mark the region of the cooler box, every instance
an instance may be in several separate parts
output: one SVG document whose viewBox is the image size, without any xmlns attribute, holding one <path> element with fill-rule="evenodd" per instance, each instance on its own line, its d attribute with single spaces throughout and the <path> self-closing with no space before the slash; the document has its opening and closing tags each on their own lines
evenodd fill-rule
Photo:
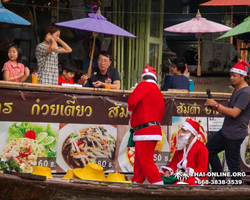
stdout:
<svg viewBox="0 0 250 200">
<path fill-rule="evenodd" d="M 189 91 L 192 92 L 194 91 L 194 81 L 193 80 L 189 80 Z"/>
</svg>

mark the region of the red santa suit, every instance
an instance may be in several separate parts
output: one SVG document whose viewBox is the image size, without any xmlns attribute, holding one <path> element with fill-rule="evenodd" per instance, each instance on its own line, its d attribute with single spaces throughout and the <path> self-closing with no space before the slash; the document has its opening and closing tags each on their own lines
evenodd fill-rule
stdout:
<svg viewBox="0 0 250 200">
<path fill-rule="evenodd" d="M 182 129 L 186 130 L 186 129 L 190 131 L 195 136 L 191 143 L 189 145 L 187 150 L 185 144 L 184 149 L 180 150 L 176 150 L 173 158 L 166 168 L 165 166 L 160 168 L 160 172 L 164 173 L 167 169 L 170 173 L 170 175 L 173 175 L 176 171 L 177 170 L 182 170 L 186 172 L 189 176 L 190 177 L 183 181 L 191 185 L 198 185 L 200 179 L 201 180 L 206 180 L 207 178 L 208 177 L 202 175 L 205 175 L 208 171 L 208 155 L 209 155 L 207 147 L 200 141 L 198 139 L 198 133 L 203 133 L 199 131 L 199 127 L 200 127 L 199 123 L 191 119 L 188 120 L 182 125 Z M 196 175 L 199 173 L 198 177 L 193 175 L 194 171 Z"/>
<path fill-rule="evenodd" d="M 163 117 L 165 108 L 164 99 L 161 92 L 158 87 L 156 83 L 157 78 L 155 69 L 149 66 L 145 66 L 142 77 L 148 75 L 152 76 L 155 80 L 151 79 L 146 80 L 139 83 L 132 93 L 128 98 L 128 110 L 132 112 L 130 120 L 130 124 L 133 129 L 135 129 L 135 133 L 133 139 L 135 142 L 135 154 L 134 171 L 134 175 L 131 181 L 138 183 L 143 183 L 147 179 L 150 183 L 155 184 L 163 184 L 159 171 L 157 167 L 154 162 L 154 158 L 153 158 L 155 147 L 158 141 L 162 140 L 162 135 L 161 130 L 160 123 Z"/>
</svg>

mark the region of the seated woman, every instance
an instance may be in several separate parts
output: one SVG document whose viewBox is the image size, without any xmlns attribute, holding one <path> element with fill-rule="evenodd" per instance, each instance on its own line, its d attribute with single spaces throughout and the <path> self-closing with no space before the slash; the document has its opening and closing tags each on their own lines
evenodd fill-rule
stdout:
<svg viewBox="0 0 250 200">
<path fill-rule="evenodd" d="M 83 75 L 78 81 L 79 84 L 81 84 L 86 87 L 105 88 L 106 83 L 105 82 L 108 78 L 111 79 L 110 89 L 120 89 L 120 78 L 117 69 L 113 68 L 110 67 L 111 63 L 112 63 L 111 59 L 111 55 L 107 52 L 105 51 L 101 51 L 98 57 L 98 67 L 97 69 L 93 69 L 91 77 L 89 79 L 87 75 Z"/>
<path fill-rule="evenodd" d="M 185 76 L 183 74 L 186 68 L 185 63 L 186 62 L 182 59 L 176 58 L 173 62 L 171 66 L 171 71 L 174 76 L 165 76 L 165 80 L 163 88 L 162 86 L 162 91 L 166 91 L 169 89 L 184 89 L 189 91 L 189 79 Z"/>
<path fill-rule="evenodd" d="M 165 177 L 169 177 L 170 175 L 174 175 L 175 172 L 180 170 L 188 174 L 189 178 L 183 180 L 188 184 L 193 185 L 197 185 L 201 181 L 207 180 L 207 176 L 193 176 L 195 172 L 203 175 L 208 172 L 208 155 L 209 155 L 207 147 L 202 142 L 198 140 L 201 135 L 205 139 L 203 127 L 196 121 L 190 118 L 181 126 L 181 132 L 178 137 L 177 140 L 176 150 L 172 159 L 167 166 L 161 166 L 160 170 L 164 175 Z M 174 184 L 178 184 L 178 180 L 177 182 Z"/>
</svg>

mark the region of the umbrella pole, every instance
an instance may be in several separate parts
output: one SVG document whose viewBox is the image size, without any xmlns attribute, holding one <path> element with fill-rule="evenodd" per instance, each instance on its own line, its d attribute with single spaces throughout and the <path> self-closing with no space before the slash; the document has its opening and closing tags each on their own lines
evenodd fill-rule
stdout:
<svg viewBox="0 0 250 200">
<path fill-rule="evenodd" d="M 200 36 L 201 36 L 199 32 L 198 34 L 198 63 L 197 72 L 197 76 L 201 76 L 201 67 L 200 63 L 201 59 L 200 56 L 201 58 L 200 53 Z"/>
<path fill-rule="evenodd" d="M 231 28 L 233 28 L 233 6 L 231 6 Z M 233 44 L 233 37 L 231 35 L 230 40 L 230 44 Z"/>
<path fill-rule="evenodd" d="M 91 55 L 90 62 L 88 70 L 88 78 L 90 78 L 91 77 L 92 69 L 93 58 L 95 47 L 96 38 L 98 34 L 99 33 L 95 33 L 94 31 L 93 36 L 93 43 Z"/>
</svg>

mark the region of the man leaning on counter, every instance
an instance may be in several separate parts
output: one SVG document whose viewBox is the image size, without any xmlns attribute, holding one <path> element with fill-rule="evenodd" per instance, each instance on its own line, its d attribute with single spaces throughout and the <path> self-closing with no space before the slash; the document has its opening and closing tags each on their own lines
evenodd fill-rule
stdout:
<svg viewBox="0 0 250 200">
<path fill-rule="evenodd" d="M 109 78 L 110 84 L 110 89 L 120 89 L 120 77 L 118 72 L 117 69 L 113 68 L 110 67 L 111 63 L 112 63 L 111 59 L 111 55 L 108 52 L 104 51 L 103 51 L 99 53 L 98 60 L 98 68 L 94 70 L 93 71 L 90 79 L 87 75 L 83 75 L 81 78 L 78 82 L 78 83 L 83 85 L 85 87 L 106 88 L 108 77 Z"/>
</svg>

